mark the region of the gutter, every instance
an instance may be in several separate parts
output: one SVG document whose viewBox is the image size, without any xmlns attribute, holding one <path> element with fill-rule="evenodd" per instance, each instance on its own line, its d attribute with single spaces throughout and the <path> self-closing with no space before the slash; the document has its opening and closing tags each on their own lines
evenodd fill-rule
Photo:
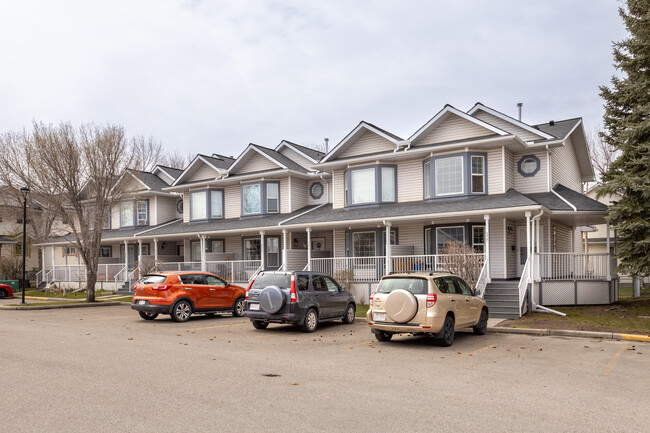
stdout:
<svg viewBox="0 0 650 433">
<path fill-rule="evenodd" d="M 313 208 L 294 216 L 279 222 L 277 226 L 281 226 L 285 223 L 294 219 L 302 216 L 318 209 L 330 203 L 323 203 Z"/>
</svg>

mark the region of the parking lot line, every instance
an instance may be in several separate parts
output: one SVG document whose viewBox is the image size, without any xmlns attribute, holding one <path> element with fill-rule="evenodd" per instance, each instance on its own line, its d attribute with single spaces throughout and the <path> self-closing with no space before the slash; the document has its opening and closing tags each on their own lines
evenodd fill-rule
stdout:
<svg viewBox="0 0 650 433">
<path fill-rule="evenodd" d="M 475 354 L 483 351 L 490 348 L 496 347 L 496 346 L 491 344 L 491 345 L 486 346 L 473 352 L 471 352 L 467 355 L 469 356 L 473 356 Z"/>
<path fill-rule="evenodd" d="M 626 347 L 624 344 L 615 355 L 613 359 L 608 363 L 607 367 L 603 373 L 604 377 L 610 375 L 618 359 L 622 354 L 625 349 L 626 351 Z"/>
</svg>

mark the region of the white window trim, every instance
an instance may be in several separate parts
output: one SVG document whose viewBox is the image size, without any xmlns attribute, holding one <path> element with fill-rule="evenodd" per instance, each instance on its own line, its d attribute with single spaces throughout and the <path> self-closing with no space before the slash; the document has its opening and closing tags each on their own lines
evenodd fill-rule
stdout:
<svg viewBox="0 0 650 433">
<path fill-rule="evenodd" d="M 434 167 L 435 173 L 434 180 L 436 197 L 463 195 L 465 194 L 464 188 L 465 184 L 465 179 L 464 170 L 465 160 L 463 155 L 457 155 L 455 156 L 451 156 L 446 158 L 442 157 L 434 160 Z M 437 178 L 438 172 L 437 165 L 438 161 L 443 161 L 446 159 L 456 159 L 461 158 L 461 188 L 460 192 L 438 193 L 439 182 L 437 182 Z"/>
<path fill-rule="evenodd" d="M 485 194 L 486 190 L 485 157 L 482 155 L 470 155 L 470 186 L 471 194 Z M 473 158 L 481 158 L 481 165 L 483 172 L 482 174 L 474 174 L 472 170 L 473 170 Z M 473 191 L 473 178 L 476 176 L 482 178 L 482 187 L 483 187 L 482 191 L 478 192 Z"/>
</svg>

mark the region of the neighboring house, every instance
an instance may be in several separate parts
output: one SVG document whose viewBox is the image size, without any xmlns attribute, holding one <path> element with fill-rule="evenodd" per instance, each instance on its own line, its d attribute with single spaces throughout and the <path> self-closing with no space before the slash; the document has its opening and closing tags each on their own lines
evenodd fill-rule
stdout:
<svg viewBox="0 0 650 433">
<path fill-rule="evenodd" d="M 582 184 L 594 179 L 581 118 L 529 125 L 479 103 L 466 113 L 448 105 L 406 140 L 367 122 L 361 122 L 326 155 L 284 140 L 274 149 L 251 144 L 234 161 L 224 157 L 198 155 L 186 169 L 160 189 L 160 193 L 184 197 L 176 219 L 166 224 L 160 218 L 145 229 L 120 230 L 119 245 L 148 245 L 146 252 L 166 268 L 199 268 L 217 272 L 234 281 L 246 281 L 259 269 L 311 269 L 335 274 L 342 270 L 351 271 L 358 300 L 368 300 L 369 293 L 384 272 L 443 268 L 442 248 L 452 240 L 471 245 L 484 263 L 478 288 L 493 297 L 491 307 L 492 315 L 520 315 L 526 293 L 533 293 L 535 304 L 606 303 L 617 297 L 606 257 L 587 257 L 582 252 L 579 226 L 604 223 L 607 206 L 583 195 Z M 585 298 L 580 280 L 598 281 L 602 283 Z M 178 261 L 166 260 L 160 246 L 176 248 Z M 514 297 L 512 302 L 499 302 L 497 294 Z M 120 254 L 120 262 L 131 268 L 135 258 L 127 263 Z M 108 244 L 113 235 L 112 229 L 104 237 Z"/>
</svg>

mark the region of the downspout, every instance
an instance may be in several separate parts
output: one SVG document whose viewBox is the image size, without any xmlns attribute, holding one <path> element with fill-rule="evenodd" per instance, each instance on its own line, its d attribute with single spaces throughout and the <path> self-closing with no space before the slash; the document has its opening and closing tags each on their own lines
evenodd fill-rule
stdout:
<svg viewBox="0 0 650 433">
<path fill-rule="evenodd" d="M 550 149 L 548 145 L 548 144 L 546 144 L 547 166 L 547 190 L 550 192 L 552 189 L 551 172 L 552 174 L 551 165 Z"/>
<path fill-rule="evenodd" d="M 533 231 L 531 238 L 532 239 L 531 246 L 531 264 L 530 268 L 531 296 L 531 302 L 533 307 L 533 311 L 540 312 L 553 313 L 562 316 L 566 316 L 566 314 L 543 306 L 535 302 L 534 293 L 534 280 L 535 248 L 539 253 L 539 224 L 541 223 L 540 218 L 544 214 L 544 210 L 542 209 L 539 214 L 535 215 L 532 219 L 533 227 L 536 227 L 535 231 Z M 535 242 L 536 237 L 538 242 Z M 537 236 L 535 235 L 537 231 Z"/>
</svg>

